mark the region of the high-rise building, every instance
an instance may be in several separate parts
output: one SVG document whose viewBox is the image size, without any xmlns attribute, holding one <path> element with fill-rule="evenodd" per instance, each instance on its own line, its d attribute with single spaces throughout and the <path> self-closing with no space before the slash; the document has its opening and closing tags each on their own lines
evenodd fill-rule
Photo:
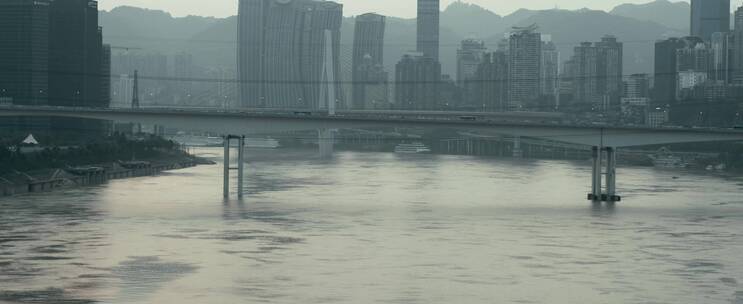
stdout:
<svg viewBox="0 0 743 304">
<path fill-rule="evenodd" d="M 353 94 L 352 103 L 353 108 L 360 109 L 365 109 L 370 107 L 370 103 L 375 104 L 379 102 L 387 103 L 388 98 L 379 96 L 384 91 L 386 95 L 387 89 L 388 74 L 383 69 L 384 43 L 386 16 L 370 13 L 361 15 L 356 17 L 355 26 L 352 65 Z M 369 94 L 373 96 L 366 96 Z"/>
<path fill-rule="evenodd" d="M 101 96 L 101 84 L 103 80 L 100 75 L 101 69 L 102 47 L 102 31 L 98 24 L 98 10 L 97 1 L 87 0 L 68 0 L 66 1 L 51 1 L 50 20 L 50 57 L 49 66 L 50 80 L 49 97 L 51 105 L 72 106 L 108 106 Z"/>
<path fill-rule="evenodd" d="M 701 42 L 687 45 L 684 47 L 676 50 L 676 65 L 677 81 L 676 100 L 703 98 L 704 94 L 704 90 L 703 86 L 710 78 L 714 73 L 713 59 L 714 57 L 713 50 L 709 44 Z"/>
<path fill-rule="evenodd" d="M 47 72 L 49 60 L 49 0 L 5 0 L 0 2 L 0 103 L 24 104 L 29 105 L 47 105 L 49 81 Z"/>
<path fill-rule="evenodd" d="M 743 84 L 743 6 L 737 9 L 734 16 L 733 47 L 732 66 L 731 70 L 732 80 L 730 80 L 736 84 Z"/>
<path fill-rule="evenodd" d="M 628 77 L 624 83 L 623 97 L 621 99 L 621 118 L 624 123 L 640 125 L 646 123 L 647 119 L 648 108 L 650 104 L 649 77 L 647 74 L 633 74 Z"/>
<path fill-rule="evenodd" d="M 559 76 L 560 54 L 555 44 L 550 41 L 542 42 L 540 72 L 540 93 L 544 96 L 554 98 L 558 97 L 559 81 Z"/>
<path fill-rule="evenodd" d="M 102 78 L 101 81 L 101 90 L 100 95 L 102 99 L 102 103 L 106 105 L 110 106 L 112 101 L 111 96 L 112 91 L 111 86 L 111 78 L 112 60 L 111 45 L 107 44 L 102 45 L 101 60 L 101 70 L 100 74 Z"/>
<path fill-rule="evenodd" d="M 672 38 L 655 42 L 655 54 L 654 85 L 653 102 L 658 105 L 668 105 L 675 104 L 678 85 L 677 55 L 677 51 L 684 48 L 692 48 L 704 41 L 697 37 L 685 37 L 683 38 Z"/>
<path fill-rule="evenodd" d="M 734 40 L 734 34 L 727 32 L 717 32 L 712 34 L 709 44 L 710 51 L 711 51 L 709 79 L 719 84 L 726 84 L 730 82 L 732 77 L 732 71 L 731 67 L 732 61 Z"/>
<path fill-rule="evenodd" d="M 587 109 L 591 108 L 596 104 L 602 102 L 603 96 L 598 95 L 598 82 L 599 78 L 598 73 L 599 60 L 598 49 L 590 42 L 584 42 L 579 46 L 574 48 L 574 55 L 570 62 L 572 66 L 569 70 L 574 74 L 568 75 L 572 81 L 574 104 L 576 108 Z"/>
<path fill-rule="evenodd" d="M 441 80 L 441 66 L 439 62 L 430 57 L 418 52 L 411 52 L 403 56 L 396 66 L 395 89 L 395 106 L 397 109 L 414 110 L 434 110 L 441 109 L 439 90 L 439 83 Z"/>
<path fill-rule="evenodd" d="M 238 30 L 238 72 L 241 106 L 248 107 L 302 108 L 317 109 L 328 106 L 321 100 L 321 96 L 327 97 L 333 95 L 339 100 L 342 96 L 341 88 L 334 79 L 330 85 L 333 94 L 328 94 L 328 87 L 322 77 L 340 75 L 340 28 L 342 20 L 342 5 L 334 2 L 305 0 L 240 0 L 239 5 Z M 331 74 L 326 73 L 329 65 Z"/>
<path fill-rule="evenodd" d="M 692 36 L 699 37 L 708 42 L 712 38 L 712 34 L 718 32 L 730 32 L 730 0 L 691 0 L 691 28 L 690 35 Z"/>
<path fill-rule="evenodd" d="M 469 38 L 462 41 L 460 47 L 457 51 L 457 84 L 461 87 L 465 88 L 465 82 L 476 75 L 478 65 L 482 62 L 483 56 L 487 49 L 486 49 L 484 41 L 476 39 Z"/>
<path fill-rule="evenodd" d="M 440 9 L 440 0 L 417 0 L 417 51 L 423 54 L 423 56 L 429 57 L 439 62 Z"/>
<path fill-rule="evenodd" d="M 470 38 L 462 41 L 461 46 L 457 51 L 457 67 L 456 84 L 460 89 L 462 100 L 455 102 L 456 106 L 463 108 L 480 108 L 480 103 L 477 96 L 477 83 L 474 81 L 477 75 L 478 66 L 483 62 L 483 56 L 486 52 L 484 41 Z"/>
<path fill-rule="evenodd" d="M 623 88 L 622 76 L 623 66 L 623 46 L 614 36 L 604 36 L 601 41 L 595 43 L 584 42 L 574 49 L 574 55 L 570 62 L 570 76 L 572 80 L 573 96 L 576 106 L 586 110 L 590 109 L 604 111 L 619 104 Z"/>
<path fill-rule="evenodd" d="M 628 98 L 650 98 L 650 80 L 648 74 L 631 74 L 627 79 L 624 84 L 623 97 Z"/>
<path fill-rule="evenodd" d="M 601 38 L 601 41 L 595 43 L 599 50 L 599 75 L 598 88 L 604 95 L 609 97 L 609 102 L 613 105 L 618 104 L 623 88 L 623 44 L 617 40 L 614 36 L 608 35 Z"/>
<path fill-rule="evenodd" d="M 536 31 L 536 25 L 524 28 L 514 28 L 514 30 L 510 35 L 508 56 L 509 82 L 507 110 L 515 111 L 528 110 L 538 111 L 538 101 L 540 94 L 541 34 Z"/>
<path fill-rule="evenodd" d="M 364 58 L 364 62 L 357 67 L 354 80 L 354 109 L 370 110 L 375 109 L 386 109 L 390 107 L 389 100 L 389 73 L 385 71 L 383 66 L 374 61 L 370 54 Z"/>
<path fill-rule="evenodd" d="M 505 111 L 508 97 L 508 75 L 509 71 L 508 66 L 508 58 L 505 50 L 499 50 L 495 52 L 484 54 L 482 63 L 478 66 L 477 75 L 474 82 L 476 85 L 476 98 L 474 103 L 486 111 Z"/>
</svg>

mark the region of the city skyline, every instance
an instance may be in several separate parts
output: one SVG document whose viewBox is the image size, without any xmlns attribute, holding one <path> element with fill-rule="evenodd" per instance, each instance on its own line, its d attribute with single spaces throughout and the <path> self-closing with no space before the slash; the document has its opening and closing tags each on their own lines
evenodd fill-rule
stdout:
<svg viewBox="0 0 743 304">
<path fill-rule="evenodd" d="M 132 6 L 165 11 L 179 17 L 191 15 L 220 17 L 237 16 L 238 1 L 230 0 L 212 0 L 209 6 L 204 6 L 202 1 L 189 0 L 107 0 L 100 3 L 100 8 L 107 11 L 119 6 Z M 653 0 L 610 0 L 604 1 L 580 0 L 570 0 L 557 2 L 548 0 L 534 0 L 527 2 L 482 0 L 467 0 L 462 2 L 479 5 L 502 16 L 508 15 L 520 9 L 540 10 L 558 8 L 571 10 L 585 8 L 608 11 L 618 5 L 627 3 L 640 4 L 653 2 Z M 416 18 L 416 1 L 376 0 L 340 0 L 336 2 L 344 4 L 344 16 L 354 16 L 369 12 L 373 12 L 388 16 L 406 18 Z M 460 0 L 441 0 L 441 10 L 449 5 Z M 732 10 L 741 5 L 741 0 L 735 0 L 731 1 Z M 690 2 L 688 1 L 670 1 L 674 2 Z"/>
</svg>

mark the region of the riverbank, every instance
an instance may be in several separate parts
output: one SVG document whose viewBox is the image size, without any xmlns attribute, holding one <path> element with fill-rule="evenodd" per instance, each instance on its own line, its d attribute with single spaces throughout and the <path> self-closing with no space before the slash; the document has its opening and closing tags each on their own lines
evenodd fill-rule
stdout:
<svg viewBox="0 0 743 304">
<path fill-rule="evenodd" d="M 80 187 L 103 184 L 112 180 L 158 175 L 163 172 L 193 167 L 200 165 L 210 165 L 215 163 L 205 159 L 193 156 L 181 156 L 171 159 L 160 159 L 144 162 L 136 168 L 128 167 L 118 162 L 103 164 L 92 164 L 84 168 L 96 168 L 87 172 L 56 168 L 26 172 L 17 172 L 0 176 L 0 197 L 4 197 L 24 194 L 46 192 L 69 188 Z"/>
</svg>

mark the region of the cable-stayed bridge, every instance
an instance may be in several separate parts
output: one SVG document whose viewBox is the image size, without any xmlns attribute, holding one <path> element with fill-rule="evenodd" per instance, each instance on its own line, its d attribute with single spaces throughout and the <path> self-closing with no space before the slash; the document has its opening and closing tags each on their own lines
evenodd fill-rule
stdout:
<svg viewBox="0 0 743 304">
<path fill-rule="evenodd" d="M 616 148 L 678 143 L 730 141 L 743 141 L 743 130 L 714 128 L 658 128 L 597 125 L 578 125 L 558 121 L 548 114 L 540 115 L 525 113 L 482 113 L 383 111 L 355 111 L 342 112 L 332 115 L 302 111 L 259 110 L 169 109 L 156 108 L 134 109 L 109 109 L 58 107 L 13 106 L 0 106 L 0 116 L 40 116 L 96 119 L 127 123 L 158 125 L 185 131 L 197 131 L 224 134 L 225 138 L 239 139 L 250 134 L 269 134 L 281 132 L 320 130 L 320 143 L 333 143 L 327 139 L 333 135 L 326 130 L 369 128 L 418 128 L 463 130 L 480 134 L 505 135 L 518 137 L 528 137 L 593 147 L 593 162 L 592 189 L 588 199 L 598 201 L 616 201 L 621 199 L 616 194 Z M 238 149 L 241 156 L 243 149 Z M 229 160 L 224 165 L 229 166 Z"/>
</svg>

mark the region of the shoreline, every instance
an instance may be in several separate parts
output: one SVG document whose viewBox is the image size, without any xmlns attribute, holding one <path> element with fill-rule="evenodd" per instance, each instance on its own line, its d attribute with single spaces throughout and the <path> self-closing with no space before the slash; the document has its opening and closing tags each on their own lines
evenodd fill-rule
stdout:
<svg viewBox="0 0 743 304">
<path fill-rule="evenodd" d="M 170 161 L 158 161 L 158 163 L 145 168 L 124 168 L 115 164 L 106 168 L 104 171 L 75 175 L 68 172 L 62 169 L 48 169 L 53 173 L 50 177 L 37 179 L 32 177 L 27 173 L 18 172 L 17 175 L 24 176 L 27 180 L 23 182 L 14 182 L 4 178 L 0 177 L 0 198 L 28 194 L 50 192 L 62 189 L 76 188 L 103 184 L 111 180 L 134 178 L 138 177 L 155 176 L 163 172 L 195 167 L 199 165 L 210 165 L 215 163 L 211 161 L 200 157 L 192 156 L 186 159 L 181 159 Z"/>
</svg>

